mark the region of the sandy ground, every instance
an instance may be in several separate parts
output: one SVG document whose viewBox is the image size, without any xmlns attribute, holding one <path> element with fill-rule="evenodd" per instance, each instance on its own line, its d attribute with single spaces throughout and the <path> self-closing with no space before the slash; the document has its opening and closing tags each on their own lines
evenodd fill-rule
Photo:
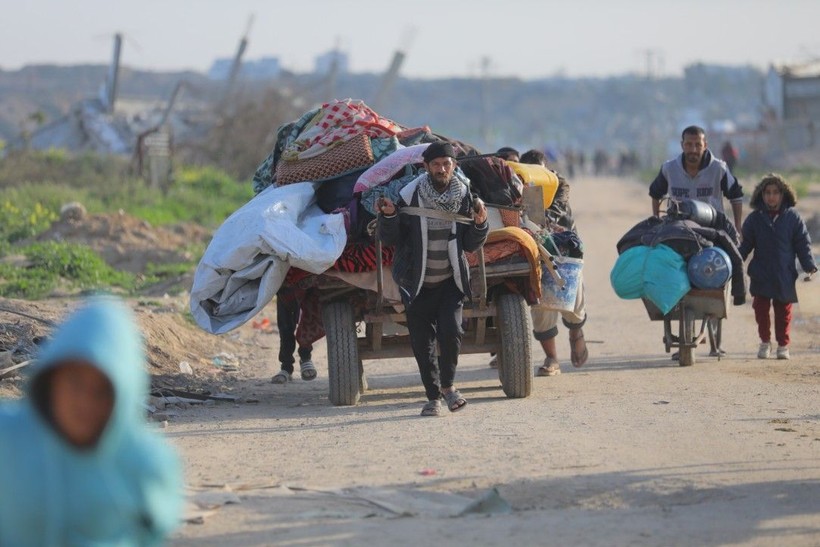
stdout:
<svg viewBox="0 0 820 547">
<path fill-rule="evenodd" d="M 371 388 L 356 408 L 329 405 L 324 342 L 314 352 L 321 378 L 277 387 L 268 381 L 276 370 L 277 335 L 247 324 L 222 337 L 202 333 L 187 316 L 187 292 L 177 292 L 191 281 L 185 274 L 129 300 L 146 338 L 153 388 L 231 394 L 237 401 L 157 409 L 152 420 L 168 422 L 164 432 L 183 454 L 192 503 L 188 514 L 202 523 L 185 525 L 173 536 L 172 545 L 407 545 L 437 539 L 455 545 L 679 545 L 820 545 L 820 479 L 818 392 L 820 376 L 820 282 L 800 283 L 791 362 L 756 360 L 757 338 L 750 304 L 730 309 L 723 342 L 728 356 L 717 362 L 702 345 L 693 368 L 678 368 L 663 351 L 660 322 L 650 322 L 641 302 L 618 300 L 607 279 L 616 257 L 615 241 L 650 210 L 645 186 L 619 179 L 587 179 L 573 183 L 573 203 L 587 248 L 586 268 L 590 364 L 578 371 L 569 366 L 566 331 L 558 339 L 564 373 L 554 378 L 536 378 L 534 393 L 529 399 L 506 400 L 485 356 L 463 357 L 457 383 L 471 404 L 464 412 L 435 420 L 417 417 L 423 398 L 413 360 L 366 361 Z M 190 242 L 207 240 L 208 233 L 197 227 L 156 228 L 123 214 L 89 216 L 81 221 L 59 221 L 45 237 L 90 244 L 114 266 L 139 273 L 147 262 L 179 262 Z M 56 294 L 39 302 L 0 299 L 0 357 L 18 363 L 30 357 L 39 339 L 77 303 L 77 296 Z M 797 205 L 806 220 L 820 211 L 820 184 Z M 21 375 L 0 377 L 0 398 L 20 396 Z M 257 318 L 275 321 L 273 305 Z M 544 354 L 537 348 L 532 365 L 540 363 Z"/>
<path fill-rule="evenodd" d="M 572 200 L 586 248 L 589 365 L 573 370 L 564 328 L 558 341 L 564 374 L 536 379 L 532 397 L 507 400 L 485 356 L 466 356 L 460 364 L 456 383 L 471 404 L 462 412 L 435 419 L 418 417 L 424 400 L 414 360 L 401 359 L 365 362 L 370 387 L 356 407 L 333 407 L 328 401 L 326 350 L 321 341 L 313 353 L 321 376 L 315 381 L 273 385 L 277 337 L 245 326 L 228 336 L 248 349 L 228 388 L 243 401 L 173 410 L 165 434 L 184 456 L 187 482 L 197 494 L 238 501 L 211 511 L 201 524 L 187 524 L 172 537 L 175 546 L 274 545 L 414 545 L 438 542 L 455 545 L 820 545 L 820 284 L 817 279 L 800 287 L 803 304 L 796 310 L 791 361 L 758 360 L 756 331 L 750 304 L 732 308 L 723 329 L 726 357 L 718 361 L 701 345 L 694 367 L 678 367 L 663 350 L 661 323 L 650 321 L 641 302 L 619 300 L 610 287 L 609 274 L 616 257 L 615 243 L 629 227 L 650 214 L 650 204 L 645 187 L 625 180 L 598 178 L 574 182 Z M 533 366 L 545 357 L 536 343 Z"/>
</svg>

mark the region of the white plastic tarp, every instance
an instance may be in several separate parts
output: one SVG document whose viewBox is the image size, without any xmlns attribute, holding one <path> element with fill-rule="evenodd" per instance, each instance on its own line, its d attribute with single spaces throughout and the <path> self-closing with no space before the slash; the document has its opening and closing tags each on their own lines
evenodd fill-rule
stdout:
<svg viewBox="0 0 820 547">
<path fill-rule="evenodd" d="M 194 319 L 201 328 L 215 334 L 225 333 L 241 325 L 254 316 L 270 301 L 282 285 L 288 270 L 291 266 L 318 274 L 330 268 L 342 253 L 346 243 L 344 220 L 342 214 L 326 214 L 315 204 L 314 183 L 304 182 L 278 187 L 269 187 L 231 215 L 216 231 L 197 268 L 190 295 L 190 306 Z"/>
</svg>

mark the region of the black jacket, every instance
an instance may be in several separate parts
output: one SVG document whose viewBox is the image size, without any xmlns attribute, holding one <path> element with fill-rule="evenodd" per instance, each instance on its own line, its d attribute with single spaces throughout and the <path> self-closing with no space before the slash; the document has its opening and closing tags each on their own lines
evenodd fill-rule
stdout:
<svg viewBox="0 0 820 547">
<path fill-rule="evenodd" d="M 378 226 L 378 236 L 385 245 L 395 245 L 396 249 L 392 269 L 394 278 L 408 303 L 417 296 L 422 286 L 426 262 L 427 240 L 426 232 L 427 226 L 426 219 L 420 216 L 401 214 L 400 209 L 405 206 L 420 207 L 418 187 L 418 178 L 401 189 L 401 198 L 396 205 L 398 213 L 390 217 L 380 216 Z M 448 248 L 456 285 L 466 297 L 470 297 L 469 268 L 464 251 L 474 252 L 483 245 L 489 231 L 487 222 L 481 225 L 453 223 Z M 457 213 L 468 217 L 471 213 L 473 196 L 467 192 Z"/>
</svg>

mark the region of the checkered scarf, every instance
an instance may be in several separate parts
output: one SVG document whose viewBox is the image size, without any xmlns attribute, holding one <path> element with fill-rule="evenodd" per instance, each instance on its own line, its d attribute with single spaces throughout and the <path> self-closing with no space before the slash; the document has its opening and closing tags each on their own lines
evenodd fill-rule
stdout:
<svg viewBox="0 0 820 547">
<path fill-rule="evenodd" d="M 419 185 L 419 192 L 425 203 L 433 204 L 438 209 L 453 213 L 457 213 L 460 209 L 461 203 L 467 191 L 467 187 L 455 176 L 451 177 L 448 185 L 444 192 L 440 193 L 435 189 L 429 178 L 429 174 L 425 174 Z"/>
</svg>

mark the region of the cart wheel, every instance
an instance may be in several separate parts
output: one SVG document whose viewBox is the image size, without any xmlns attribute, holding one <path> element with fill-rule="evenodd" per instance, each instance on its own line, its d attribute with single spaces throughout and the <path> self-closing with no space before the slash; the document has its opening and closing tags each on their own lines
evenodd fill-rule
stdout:
<svg viewBox="0 0 820 547">
<path fill-rule="evenodd" d="M 531 394 L 533 378 L 532 360 L 531 319 L 529 309 L 526 302 L 520 294 L 504 293 L 499 296 L 497 306 L 498 320 L 497 324 L 500 331 L 499 375 L 504 393 L 510 398 L 524 398 Z"/>
<path fill-rule="evenodd" d="M 695 361 L 694 351 L 695 349 L 692 344 L 695 338 L 695 321 L 693 312 L 684 306 L 681 306 L 680 315 L 681 313 L 679 324 L 680 328 L 679 343 L 679 366 L 692 366 Z"/>
<path fill-rule="evenodd" d="M 341 301 L 326 304 L 323 309 L 323 320 L 326 333 L 328 360 L 329 399 L 333 405 L 338 406 L 355 405 L 359 399 L 360 382 L 358 350 L 356 331 L 352 308 L 349 302 Z"/>
</svg>

